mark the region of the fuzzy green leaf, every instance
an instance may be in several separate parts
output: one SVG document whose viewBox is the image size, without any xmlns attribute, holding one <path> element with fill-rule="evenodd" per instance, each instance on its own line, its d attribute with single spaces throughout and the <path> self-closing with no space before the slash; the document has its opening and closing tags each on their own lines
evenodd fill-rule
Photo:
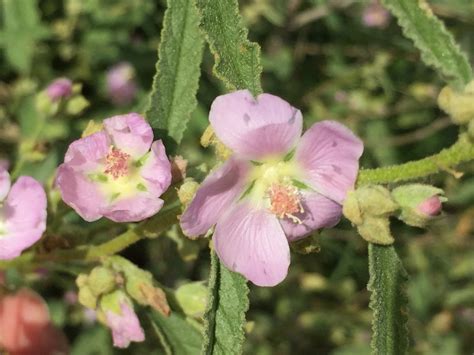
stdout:
<svg viewBox="0 0 474 355">
<path fill-rule="evenodd" d="M 215 253 L 211 251 L 211 268 L 209 280 L 209 289 L 207 309 L 204 317 L 205 321 L 203 346 L 202 351 L 202 355 L 224 355 L 241 354 L 244 340 L 244 334 L 245 314 L 249 306 L 247 281 L 239 274 L 229 271 L 219 260 Z"/>
<path fill-rule="evenodd" d="M 192 325 L 185 320 L 184 316 L 176 312 L 172 312 L 169 317 L 165 317 L 157 312 L 153 311 L 150 314 L 150 318 L 153 328 L 161 343 L 166 355 L 195 355 L 199 353 L 202 337 L 196 327 Z"/>
<path fill-rule="evenodd" d="M 413 41 L 415 45 L 421 52 L 423 61 L 427 64 L 432 66 L 448 79 L 448 81 L 458 85 L 467 84 L 472 78 L 472 70 L 466 57 L 454 40 L 452 36 L 446 29 L 444 25 L 432 12 L 426 0 L 382 0 L 382 2 L 398 19 L 398 23 L 403 29 L 405 35 Z"/>
<path fill-rule="evenodd" d="M 32 64 L 36 41 L 46 35 L 48 31 L 45 27 L 41 26 L 39 18 L 39 13 L 36 0 L 3 0 L 3 21 L 4 25 L 2 33 L 3 41 L 2 45 L 4 46 L 6 58 L 13 68 L 22 73 L 29 73 Z"/>
<path fill-rule="evenodd" d="M 248 31 L 244 26 L 240 15 L 237 0 L 197 0 L 197 6 L 202 18 L 201 25 L 206 35 L 211 51 L 215 57 L 214 73 L 226 86 L 228 90 L 248 89 L 255 95 L 261 93 L 260 77 L 262 69 L 260 62 L 260 48 L 258 44 L 251 42 L 247 39 Z"/>
<path fill-rule="evenodd" d="M 168 7 L 165 13 L 163 28 L 161 34 L 161 42 L 158 52 L 159 59 L 156 66 L 157 71 L 153 82 L 149 105 L 145 114 L 153 128 L 167 130 L 167 134 L 179 144 L 192 113 L 197 104 L 196 95 L 198 87 L 200 74 L 200 65 L 202 60 L 203 40 L 199 27 L 199 16 L 193 0 L 168 0 Z"/>
<path fill-rule="evenodd" d="M 373 317 L 372 328 L 373 332 L 371 344 L 373 350 L 373 354 L 388 355 L 394 354 L 398 355 L 407 353 L 408 348 L 407 307 L 408 300 L 406 294 L 406 285 L 408 276 L 393 246 L 384 246 L 369 243 L 369 273 L 370 277 L 367 289 L 372 292 L 369 305 L 373 312 Z"/>
</svg>

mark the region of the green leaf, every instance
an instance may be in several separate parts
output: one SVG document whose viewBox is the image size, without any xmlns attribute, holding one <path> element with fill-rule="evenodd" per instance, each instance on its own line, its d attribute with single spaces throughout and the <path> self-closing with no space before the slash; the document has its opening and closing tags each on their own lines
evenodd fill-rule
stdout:
<svg viewBox="0 0 474 355">
<path fill-rule="evenodd" d="M 156 66 L 157 71 L 153 83 L 149 106 L 146 111 L 146 116 L 153 128 L 168 130 L 168 135 L 178 143 L 180 142 L 192 113 L 197 104 L 196 97 L 200 74 L 200 64 L 202 60 L 203 40 L 199 27 L 199 17 L 193 0 L 168 0 L 168 7 L 165 13 L 163 28 L 161 34 L 161 42 L 158 52 L 159 59 Z"/>
<path fill-rule="evenodd" d="M 212 250 L 211 255 L 211 268 L 209 280 L 209 289 L 207 309 L 204 318 L 205 322 L 204 327 L 204 340 L 202 350 L 203 355 L 221 355 L 241 354 L 245 336 L 244 337 L 245 314 L 249 306 L 247 281 L 239 274 L 229 271 L 225 266 L 221 264 L 216 254 Z"/>
<path fill-rule="evenodd" d="M 432 12 L 425 0 L 382 0 L 382 2 L 398 19 L 398 23 L 403 29 L 405 35 L 413 41 L 415 45 L 421 52 L 423 61 L 427 64 L 432 66 L 448 79 L 447 80 L 458 85 L 467 84 L 472 78 L 472 70 L 466 57 L 454 40 L 452 36 L 446 29 L 444 25 Z"/>
<path fill-rule="evenodd" d="M 393 246 L 384 246 L 369 243 L 369 273 L 370 277 L 367 289 L 372 292 L 369 305 L 373 312 L 373 317 L 372 328 L 373 332 L 371 344 L 373 350 L 373 354 L 380 354 L 387 355 L 394 354 L 398 355 L 407 353 L 408 348 L 407 307 L 408 300 L 406 294 L 406 285 L 408 276 Z"/>
<path fill-rule="evenodd" d="M 71 355 L 110 355 L 114 354 L 110 333 L 108 329 L 102 326 L 97 326 L 84 330 L 78 335 L 73 344 L 71 351 Z"/>
<path fill-rule="evenodd" d="M 3 42 L 2 44 L 5 48 L 6 58 L 12 67 L 22 73 L 29 73 L 32 63 L 36 40 L 43 37 L 47 34 L 47 29 L 40 25 L 39 14 L 36 0 L 3 0 L 3 21 L 4 25 L 3 32 Z"/>
<path fill-rule="evenodd" d="M 195 355 L 199 353 L 202 339 L 200 332 L 194 326 L 187 322 L 183 315 L 173 311 L 169 317 L 165 317 L 158 312 L 152 311 L 150 315 L 150 319 L 153 327 L 167 355 Z"/>
<path fill-rule="evenodd" d="M 201 25 L 206 35 L 211 51 L 215 57 L 214 74 L 221 79 L 229 90 L 248 89 L 255 95 L 261 93 L 260 77 L 262 69 L 260 62 L 260 47 L 255 43 L 251 42 L 247 39 L 248 31 L 244 26 L 240 15 L 237 0 L 197 0 L 197 6 L 202 18 Z"/>
</svg>

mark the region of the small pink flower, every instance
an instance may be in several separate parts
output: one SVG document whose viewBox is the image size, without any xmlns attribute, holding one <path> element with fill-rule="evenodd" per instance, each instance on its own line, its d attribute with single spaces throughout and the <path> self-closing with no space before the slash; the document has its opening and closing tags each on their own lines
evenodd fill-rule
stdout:
<svg viewBox="0 0 474 355">
<path fill-rule="evenodd" d="M 47 94 L 51 101 L 57 101 L 63 98 L 69 97 L 72 93 L 72 81 L 66 78 L 59 78 L 50 83 L 46 89 Z"/>
<path fill-rule="evenodd" d="M 106 312 L 107 325 L 111 328 L 114 346 L 121 348 L 127 348 L 131 342 L 141 342 L 145 340 L 145 335 L 138 318 L 133 309 L 127 302 L 121 302 L 120 306 L 121 310 L 120 314 L 114 312 L 110 310 Z"/>
<path fill-rule="evenodd" d="M 387 26 L 390 20 L 390 13 L 380 4 L 378 0 L 374 0 L 364 9 L 362 17 L 363 24 L 368 27 L 374 27 L 383 28 Z"/>
<path fill-rule="evenodd" d="M 22 289 L 14 294 L 0 297 L 0 348 L 5 349 L 10 355 L 49 354 L 69 354 L 69 349 L 68 342 L 63 332 L 58 329 L 52 324 L 47 306 L 41 297 L 32 291 L 27 289 Z"/>
<path fill-rule="evenodd" d="M 29 247 L 39 240 L 46 228 L 47 202 L 44 190 L 40 183 L 31 177 L 21 176 L 11 187 L 10 176 L 6 170 L 0 167 L 0 260 L 5 260 L 12 259 L 20 255 L 23 250 Z"/>
<path fill-rule="evenodd" d="M 61 192 L 64 202 L 70 206 L 83 218 L 87 221 L 94 221 L 104 216 L 116 222 L 131 222 L 143 220 L 155 214 L 161 209 L 163 202 L 159 197 L 169 187 L 171 180 L 171 169 L 163 144 L 160 140 L 153 142 L 153 133 L 150 126 L 143 117 L 135 113 L 116 116 L 104 120 L 103 130 L 75 141 L 69 147 L 66 153 L 64 163 L 59 166 L 56 182 Z"/>
<path fill-rule="evenodd" d="M 128 62 L 122 62 L 109 69 L 106 79 L 107 93 L 111 101 L 116 105 L 128 105 L 134 100 L 137 90 L 137 86 L 134 78 L 135 74 L 134 68 Z"/>
<path fill-rule="evenodd" d="M 419 213 L 427 217 L 435 217 L 441 213 L 442 206 L 442 202 L 439 196 L 438 195 L 434 195 L 434 196 L 428 198 L 424 201 L 419 204 L 416 209 L 418 213 Z"/>
<path fill-rule="evenodd" d="M 289 242 L 303 238 L 315 230 L 336 225 L 341 217 L 341 206 L 349 189 L 353 188 L 358 172 L 358 160 L 363 150 L 363 144 L 348 128 L 336 122 L 324 121 L 314 124 L 302 137 L 302 116 L 300 111 L 278 97 L 268 94 L 259 95 L 256 99 L 245 89 L 233 93 L 217 97 L 213 103 L 210 112 L 210 122 L 215 133 L 223 143 L 234 151 L 234 155 L 222 166 L 204 180 L 194 199 L 181 218 L 180 222 L 184 232 L 190 236 L 204 235 L 213 225 L 216 225 L 213 239 L 216 251 L 222 261 L 229 269 L 242 274 L 256 285 L 271 286 L 278 284 L 286 277 L 290 261 Z"/>
</svg>

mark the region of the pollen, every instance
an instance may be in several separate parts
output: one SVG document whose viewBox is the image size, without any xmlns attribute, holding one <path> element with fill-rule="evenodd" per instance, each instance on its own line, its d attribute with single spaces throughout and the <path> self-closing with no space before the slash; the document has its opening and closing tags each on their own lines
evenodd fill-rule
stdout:
<svg viewBox="0 0 474 355">
<path fill-rule="evenodd" d="M 292 185 L 272 184 L 268 191 L 268 193 L 270 200 L 270 211 L 274 214 L 279 218 L 287 218 L 291 219 L 294 223 L 301 223 L 301 220 L 295 216 L 295 214 L 304 212 L 301 202 L 301 197 L 299 192 L 297 188 Z"/>
<path fill-rule="evenodd" d="M 124 176 L 128 175 L 129 171 L 129 161 L 130 155 L 114 147 L 111 147 L 106 157 L 105 168 L 104 173 L 110 176 L 114 179 L 117 179 Z"/>
</svg>

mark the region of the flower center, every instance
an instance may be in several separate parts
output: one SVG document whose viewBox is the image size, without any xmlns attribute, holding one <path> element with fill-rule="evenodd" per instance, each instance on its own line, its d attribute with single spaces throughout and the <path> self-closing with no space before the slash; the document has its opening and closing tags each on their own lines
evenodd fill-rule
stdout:
<svg viewBox="0 0 474 355">
<path fill-rule="evenodd" d="M 273 183 L 268 190 L 268 194 L 270 201 L 270 206 L 269 210 L 279 218 L 290 218 L 293 222 L 297 223 L 301 223 L 301 220 L 295 216 L 295 214 L 304 212 L 301 202 L 301 197 L 298 189 L 294 186 L 290 184 L 283 184 Z"/>
<path fill-rule="evenodd" d="M 130 155 L 114 147 L 111 147 L 106 157 L 105 168 L 104 173 L 110 176 L 115 180 L 121 177 L 129 175 L 129 161 Z"/>
</svg>

